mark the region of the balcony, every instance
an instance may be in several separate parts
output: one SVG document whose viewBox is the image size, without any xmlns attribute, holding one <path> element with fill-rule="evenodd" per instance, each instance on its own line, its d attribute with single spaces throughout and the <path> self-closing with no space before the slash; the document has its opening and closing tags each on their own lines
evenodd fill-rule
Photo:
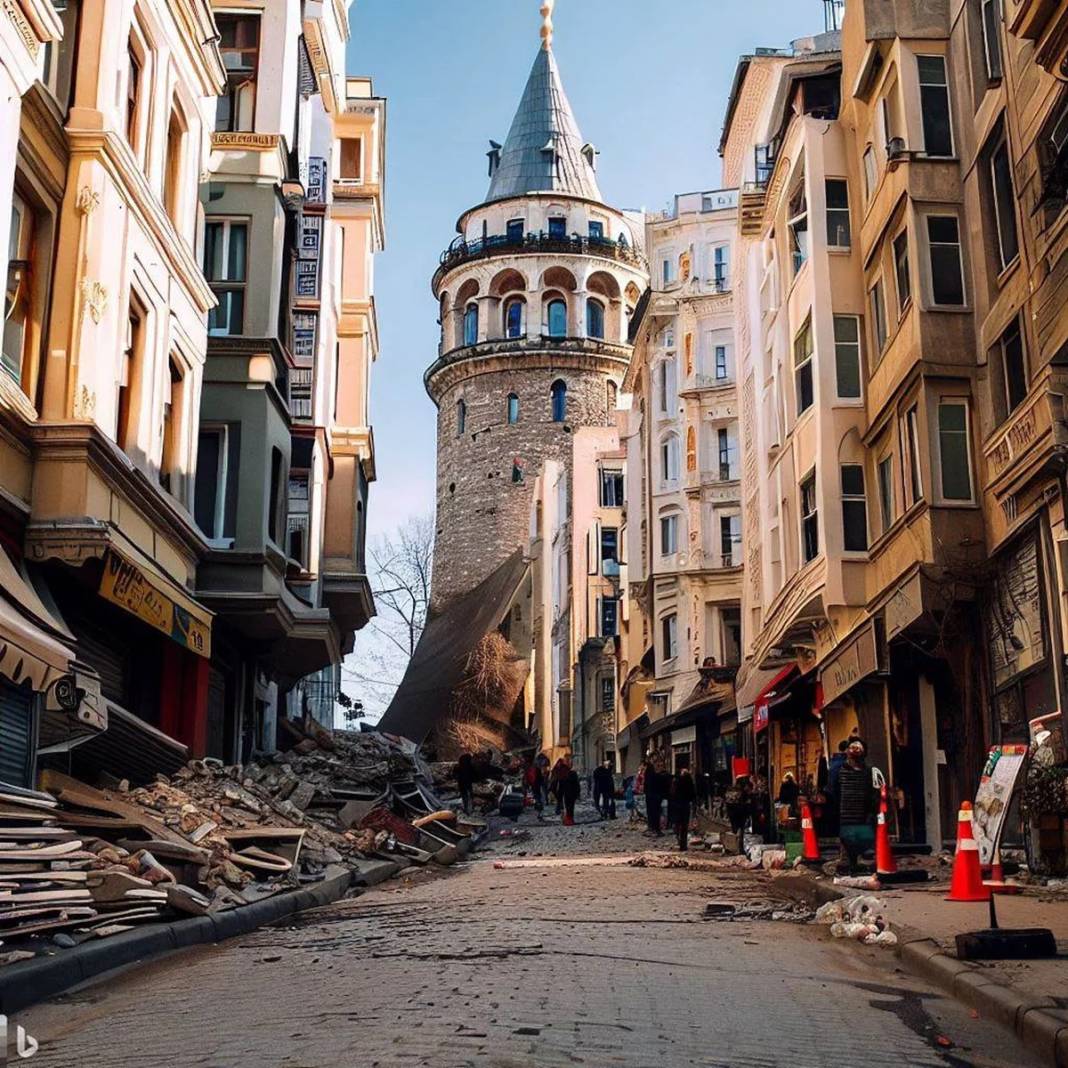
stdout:
<svg viewBox="0 0 1068 1068">
<path fill-rule="evenodd" d="M 444 275 L 457 267 L 470 262 L 502 255 L 535 254 L 589 255 L 616 261 L 641 270 L 647 269 L 647 262 L 644 256 L 632 246 L 606 238 L 588 237 L 577 235 L 558 237 L 539 232 L 519 236 L 495 235 L 469 242 L 459 236 L 442 255 L 432 283 L 436 289 Z"/>
</svg>

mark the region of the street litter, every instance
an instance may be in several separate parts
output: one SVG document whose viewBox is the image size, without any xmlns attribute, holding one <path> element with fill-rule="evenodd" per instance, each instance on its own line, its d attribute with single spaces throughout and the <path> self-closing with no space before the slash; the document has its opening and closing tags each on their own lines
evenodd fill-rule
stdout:
<svg viewBox="0 0 1068 1068">
<path fill-rule="evenodd" d="M 832 936 L 839 938 L 851 938 L 869 945 L 892 946 L 898 943 L 897 935 L 889 929 L 889 923 L 884 917 L 885 903 L 873 895 L 858 895 L 851 898 L 827 902 L 816 911 L 814 918 L 816 923 L 829 925 Z"/>
</svg>

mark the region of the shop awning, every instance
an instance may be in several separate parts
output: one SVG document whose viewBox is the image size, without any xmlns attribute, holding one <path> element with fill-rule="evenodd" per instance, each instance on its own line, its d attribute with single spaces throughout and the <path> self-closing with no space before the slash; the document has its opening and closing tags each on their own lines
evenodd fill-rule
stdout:
<svg viewBox="0 0 1068 1068">
<path fill-rule="evenodd" d="M 764 684 L 756 695 L 753 703 L 754 711 L 753 719 L 755 732 L 759 732 L 766 728 L 770 720 L 770 713 L 773 705 L 777 705 L 788 699 L 788 695 L 780 695 L 778 691 L 783 684 L 799 673 L 796 664 L 791 663 L 777 672 Z"/>
<path fill-rule="evenodd" d="M 27 583 L 4 550 L 0 547 L 0 674 L 17 684 L 29 683 L 34 691 L 44 691 L 60 678 L 70 673 L 75 654 L 64 642 L 73 639 L 60 622 L 50 613 L 31 586 Z"/>
<path fill-rule="evenodd" d="M 195 654 L 210 660 L 211 644 L 212 614 L 164 573 L 144 559 L 135 560 L 111 546 L 105 551 L 99 595 L 117 605 Z"/>
<path fill-rule="evenodd" d="M 819 677 L 823 692 L 823 703 L 828 704 L 844 694 L 855 685 L 879 670 L 878 650 L 874 621 L 869 620 L 849 639 L 841 644 L 834 654 L 820 670 Z"/>
<path fill-rule="evenodd" d="M 640 731 L 640 737 L 644 740 L 654 737 L 666 731 L 673 731 L 693 725 L 705 719 L 714 720 L 719 708 L 719 701 L 705 704 L 692 705 L 664 718 L 654 721 Z"/>
</svg>

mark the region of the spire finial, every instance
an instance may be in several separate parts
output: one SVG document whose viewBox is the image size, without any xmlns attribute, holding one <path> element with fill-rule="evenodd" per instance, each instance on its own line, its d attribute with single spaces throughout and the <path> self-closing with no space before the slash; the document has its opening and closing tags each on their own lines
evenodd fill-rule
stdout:
<svg viewBox="0 0 1068 1068">
<path fill-rule="evenodd" d="M 553 34 L 553 29 L 552 14 L 556 0 L 543 0 L 540 10 L 543 20 L 540 35 L 542 39 L 542 47 L 547 51 L 551 50 Z"/>
</svg>

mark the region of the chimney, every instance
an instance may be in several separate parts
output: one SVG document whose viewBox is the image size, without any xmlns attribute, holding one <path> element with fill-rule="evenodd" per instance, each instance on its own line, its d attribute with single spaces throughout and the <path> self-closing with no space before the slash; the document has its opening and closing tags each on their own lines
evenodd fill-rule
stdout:
<svg viewBox="0 0 1068 1068">
<path fill-rule="evenodd" d="M 599 152 L 592 143 L 588 142 L 582 146 L 581 153 L 592 170 L 596 172 L 597 167 L 596 158 Z"/>
</svg>

